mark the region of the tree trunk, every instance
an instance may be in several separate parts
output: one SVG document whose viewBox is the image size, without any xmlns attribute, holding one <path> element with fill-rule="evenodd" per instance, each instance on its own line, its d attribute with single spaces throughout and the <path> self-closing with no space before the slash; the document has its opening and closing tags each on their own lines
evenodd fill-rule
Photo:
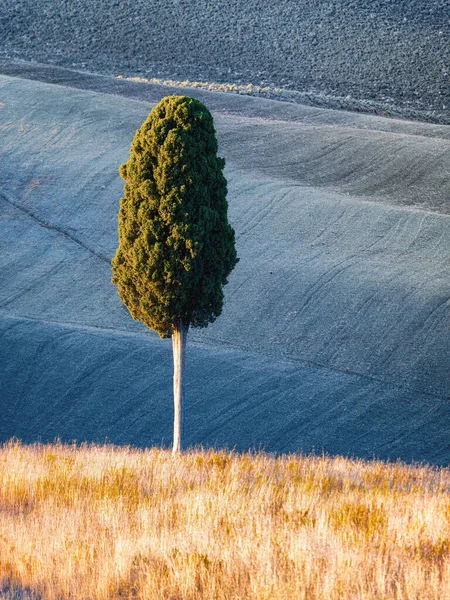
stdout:
<svg viewBox="0 0 450 600">
<path fill-rule="evenodd" d="M 174 425 L 173 448 L 172 454 L 175 455 L 183 449 L 184 410 L 183 397 L 183 380 L 184 362 L 186 338 L 188 332 L 188 328 L 181 319 L 177 323 L 172 334 L 172 341 L 174 365 L 173 387 L 174 391 Z"/>
</svg>

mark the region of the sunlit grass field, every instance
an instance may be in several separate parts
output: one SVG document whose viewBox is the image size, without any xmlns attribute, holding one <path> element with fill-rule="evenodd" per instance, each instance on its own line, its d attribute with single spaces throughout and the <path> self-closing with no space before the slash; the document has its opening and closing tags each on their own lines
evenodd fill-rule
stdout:
<svg viewBox="0 0 450 600">
<path fill-rule="evenodd" d="M 138 450 L 111 446 L 25 445 L 13 441 L 0 448 L 0 598 L 103 600 L 132 598 L 149 600 L 246 600 L 391 600 L 446 600 L 450 598 L 450 470 L 323 457 L 281 456 L 203 451 L 191 451 L 176 457 L 162 449 Z"/>
</svg>

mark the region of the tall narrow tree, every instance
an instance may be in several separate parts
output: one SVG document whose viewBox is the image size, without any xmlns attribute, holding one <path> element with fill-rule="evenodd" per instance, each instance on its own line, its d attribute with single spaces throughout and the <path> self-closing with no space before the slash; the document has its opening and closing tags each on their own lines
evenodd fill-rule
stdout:
<svg viewBox="0 0 450 600">
<path fill-rule="evenodd" d="M 234 229 L 228 224 L 227 183 L 223 173 L 225 161 L 217 156 L 217 141 L 212 116 L 205 106 L 196 99 L 183 96 L 167 96 L 160 101 L 137 132 L 132 143 L 128 161 L 120 166 L 119 172 L 125 182 L 124 195 L 120 202 L 119 219 L 119 245 L 112 263 L 113 281 L 118 287 L 119 295 L 133 317 L 158 333 L 161 338 L 172 337 L 174 364 L 174 429 L 173 454 L 182 450 L 184 414 L 182 392 L 185 343 L 189 327 L 205 327 L 221 314 L 223 303 L 223 287 L 237 262 Z"/>
</svg>

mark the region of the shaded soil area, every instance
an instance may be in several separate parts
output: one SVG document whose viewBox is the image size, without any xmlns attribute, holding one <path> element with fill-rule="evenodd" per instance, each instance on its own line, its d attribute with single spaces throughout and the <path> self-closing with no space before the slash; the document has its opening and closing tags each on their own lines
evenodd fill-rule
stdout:
<svg viewBox="0 0 450 600">
<path fill-rule="evenodd" d="M 450 232 L 449 199 L 450 127 L 295 105 L 256 98 L 194 91 L 213 110 L 220 155 L 225 157 L 230 221 L 235 229 L 239 262 L 226 287 L 223 315 L 207 329 L 189 331 L 187 385 L 188 443 L 283 452 L 321 450 L 334 454 L 449 463 L 450 385 Z M 110 260 L 117 246 L 117 214 L 123 185 L 116 168 L 127 158 L 134 133 L 167 89 L 49 67 L 36 69 L 34 76 L 54 83 L 26 80 L 34 74 L 29 65 L 20 76 L 0 76 L 0 129 L 2 133 L 0 184 L 0 410 L 0 441 L 16 435 L 26 441 L 61 438 L 142 445 L 166 444 L 172 433 L 172 365 L 170 344 L 131 319 L 111 282 Z"/>
<path fill-rule="evenodd" d="M 311 93 L 313 101 L 324 103 L 324 97 L 342 98 L 344 108 L 358 108 L 361 102 L 375 102 L 404 111 L 407 116 L 430 119 L 436 122 L 448 123 L 450 118 L 450 0 L 295 0 L 231 0 L 223 4 L 206 0 L 174 0 L 151 2 L 144 0 L 66 0 L 26 2 L 0 0 L 0 55 L 44 62 L 109 74 L 173 77 L 181 79 L 249 83 Z M 302 102 L 306 99 L 287 94 L 288 99 Z"/>
</svg>

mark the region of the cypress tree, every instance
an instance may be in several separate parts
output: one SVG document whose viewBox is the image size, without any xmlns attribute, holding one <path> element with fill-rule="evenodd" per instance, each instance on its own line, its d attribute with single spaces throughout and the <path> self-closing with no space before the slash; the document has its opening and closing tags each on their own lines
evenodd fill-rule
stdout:
<svg viewBox="0 0 450 600">
<path fill-rule="evenodd" d="M 118 286 L 119 296 L 133 317 L 158 333 L 161 338 L 172 337 L 174 361 L 174 397 L 175 411 L 173 453 L 180 452 L 182 444 L 183 406 L 182 387 L 185 342 L 189 327 L 205 327 L 221 314 L 223 303 L 223 287 L 237 262 L 234 231 L 227 219 L 227 183 L 223 173 L 225 160 L 217 156 L 217 141 L 212 116 L 206 107 L 196 99 L 183 96 L 169 96 L 162 99 L 152 110 L 134 137 L 128 161 L 120 166 L 119 171 L 125 182 L 124 195 L 121 199 L 118 219 L 119 245 L 112 262 L 113 276 L 112 282 Z"/>
</svg>

